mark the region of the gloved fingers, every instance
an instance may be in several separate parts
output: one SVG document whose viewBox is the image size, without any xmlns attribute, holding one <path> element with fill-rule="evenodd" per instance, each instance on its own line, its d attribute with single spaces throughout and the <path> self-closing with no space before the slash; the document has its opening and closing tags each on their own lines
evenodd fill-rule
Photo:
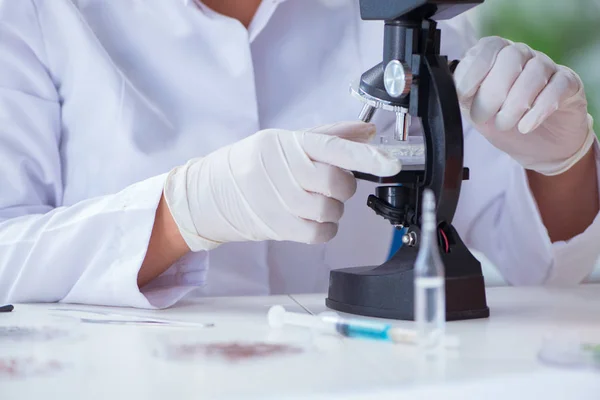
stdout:
<svg viewBox="0 0 600 400">
<path fill-rule="evenodd" d="M 535 101 L 533 107 L 525 115 L 518 125 L 518 129 L 521 133 L 525 134 L 535 130 L 550 117 L 553 113 L 557 111 L 562 104 L 574 96 L 579 92 L 581 84 L 576 75 L 566 68 L 560 68 L 552 77 L 549 83 L 543 90 Z"/>
<path fill-rule="evenodd" d="M 302 243 L 313 244 L 325 243 L 334 238 L 338 230 L 338 224 L 329 222 L 321 223 L 309 220 L 298 219 L 298 222 L 290 226 L 290 236 L 291 240 Z"/>
<path fill-rule="evenodd" d="M 504 47 L 498 54 L 493 66 L 486 77 L 481 84 L 474 98 L 471 108 L 470 117 L 475 124 L 480 125 L 488 122 L 496 115 L 501 108 L 513 86 L 521 74 L 525 66 L 534 56 L 533 51 L 527 46 L 523 44 L 516 44 L 510 46 Z"/>
<path fill-rule="evenodd" d="M 331 136 L 336 136 L 351 141 L 363 143 L 367 143 L 375 137 L 376 133 L 376 126 L 371 123 L 366 123 L 359 121 L 345 121 L 312 128 L 304 131 L 307 132 L 325 134 Z"/>
<path fill-rule="evenodd" d="M 493 67 L 498 55 L 503 49 L 512 43 L 505 39 L 497 37 L 487 37 L 480 40 L 477 45 L 470 49 L 455 71 L 454 76 L 459 100 L 462 106 L 468 108 L 479 88 L 479 87 Z"/>
<path fill-rule="evenodd" d="M 267 154 L 261 158 L 260 166 L 262 179 L 256 180 L 255 187 L 265 195 L 271 193 L 272 197 L 278 198 L 281 205 L 291 215 L 305 219 L 321 222 L 337 222 L 343 214 L 343 205 L 340 201 L 312 192 L 313 186 L 327 192 L 331 191 L 327 186 L 327 179 L 330 175 L 332 179 L 343 179 L 344 177 L 341 171 L 334 175 L 333 166 L 317 166 L 307 158 L 306 154 L 294 144 L 290 133 L 272 135 L 270 140 L 263 145 L 263 149 Z M 311 185 L 310 181 L 315 182 L 321 181 L 321 184 Z M 319 172 L 326 173 L 320 176 Z"/>
<path fill-rule="evenodd" d="M 303 190 L 310 192 L 320 194 L 344 202 L 353 196 L 356 190 L 357 183 L 352 173 L 337 167 L 324 163 L 312 160 L 306 153 L 299 142 L 289 135 L 278 136 L 279 144 L 283 150 L 287 166 L 289 166 L 293 178 Z"/>
<path fill-rule="evenodd" d="M 344 204 L 337 200 L 318 194 L 305 192 L 305 194 L 299 198 L 300 202 L 294 207 L 293 211 L 296 216 L 306 220 L 318 222 L 330 222 L 337 223 L 342 217 L 344 210 Z"/>
<path fill-rule="evenodd" d="M 303 188 L 307 191 L 323 195 L 337 200 L 341 202 L 345 202 L 353 196 L 356 191 L 357 185 L 356 178 L 350 172 L 334 166 L 319 162 L 312 162 L 313 166 L 310 170 L 303 168 L 295 174 L 298 181 Z"/>
<path fill-rule="evenodd" d="M 367 144 L 354 142 L 337 137 L 320 134 L 304 132 L 296 132 L 296 138 L 299 144 L 311 160 L 324 163 L 344 169 L 352 171 L 357 171 L 382 177 L 393 176 L 399 173 L 401 169 L 401 162 L 396 158 Z"/>
<path fill-rule="evenodd" d="M 251 210 L 256 210 L 257 218 L 261 220 L 280 221 L 290 218 L 299 218 L 331 220 L 337 221 L 337 216 L 340 212 L 336 204 L 330 205 L 316 199 L 314 194 L 307 192 L 298 176 L 303 176 L 298 171 L 307 170 L 311 172 L 314 168 L 313 163 L 295 143 L 291 132 L 282 132 L 273 130 L 263 132 L 258 138 L 256 155 L 245 162 L 244 158 L 250 150 L 244 147 L 239 148 L 240 153 L 234 153 L 229 157 L 235 165 L 234 171 L 235 183 L 239 189 L 238 193 Z M 291 225 L 288 220 L 285 225 Z M 250 167 L 255 162 L 254 168 Z"/>
<path fill-rule="evenodd" d="M 548 57 L 541 53 L 536 52 L 536 56 L 528 61 L 525 67 L 510 91 L 500 111 L 496 116 L 495 125 L 499 131 L 508 131 L 516 128 L 522 118 L 532 107 L 535 101 L 543 90 L 548 84 L 550 80 L 557 70 L 556 64 Z"/>
</svg>

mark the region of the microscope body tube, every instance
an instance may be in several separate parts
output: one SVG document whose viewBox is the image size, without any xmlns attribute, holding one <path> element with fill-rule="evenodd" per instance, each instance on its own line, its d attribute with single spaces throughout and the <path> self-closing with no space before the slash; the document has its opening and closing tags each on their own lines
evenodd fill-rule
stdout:
<svg viewBox="0 0 600 400">
<path fill-rule="evenodd" d="M 402 101 L 404 98 L 407 105 L 410 101 L 409 96 L 413 78 L 411 74 L 412 54 L 412 46 L 407 46 L 407 35 L 412 35 L 412 30 L 407 29 L 415 26 L 409 21 L 402 21 L 394 20 L 392 21 L 386 21 L 384 29 L 383 61 L 382 66 L 385 70 L 389 67 L 391 63 L 401 63 L 402 67 L 406 69 L 407 74 L 402 74 L 395 78 L 401 82 L 395 84 L 405 88 L 404 94 L 395 98 L 396 101 Z M 396 112 L 396 119 L 394 133 L 394 140 L 397 142 L 404 142 L 408 141 L 411 122 L 411 117 L 406 106 L 406 111 L 400 111 Z M 388 95 L 394 97 L 392 93 L 388 90 Z M 385 71 L 384 76 L 388 73 Z"/>
<path fill-rule="evenodd" d="M 409 62 L 412 54 L 407 54 L 406 50 L 407 46 L 406 47 L 407 28 L 415 25 L 408 21 L 401 21 L 393 20 L 385 22 L 384 33 L 383 58 L 383 66 L 385 67 L 390 61 L 395 60 L 403 62 Z"/>
</svg>

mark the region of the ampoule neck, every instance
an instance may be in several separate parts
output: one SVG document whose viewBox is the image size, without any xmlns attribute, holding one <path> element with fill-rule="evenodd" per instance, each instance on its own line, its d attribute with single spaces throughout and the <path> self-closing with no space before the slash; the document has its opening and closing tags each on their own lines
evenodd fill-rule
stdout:
<svg viewBox="0 0 600 400">
<path fill-rule="evenodd" d="M 421 247 L 431 247 L 438 248 L 438 242 L 437 229 L 435 225 L 429 224 L 423 224 L 421 232 Z"/>
<path fill-rule="evenodd" d="M 415 265 L 415 271 L 417 276 L 444 276 L 444 270 L 441 258 L 438 242 L 438 235 L 437 228 L 433 229 L 424 227 L 424 231 L 421 234 L 421 241 Z"/>
</svg>

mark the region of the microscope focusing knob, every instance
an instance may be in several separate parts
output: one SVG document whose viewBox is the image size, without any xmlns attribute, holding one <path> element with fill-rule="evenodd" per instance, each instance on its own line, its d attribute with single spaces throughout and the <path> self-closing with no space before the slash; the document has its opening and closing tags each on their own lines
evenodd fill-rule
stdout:
<svg viewBox="0 0 600 400">
<path fill-rule="evenodd" d="M 384 79 L 384 85 L 387 92 L 391 97 L 398 98 L 406 96 L 410 91 L 413 78 L 412 73 L 408 65 L 398 60 L 392 60 L 385 66 L 383 81 Z"/>
</svg>

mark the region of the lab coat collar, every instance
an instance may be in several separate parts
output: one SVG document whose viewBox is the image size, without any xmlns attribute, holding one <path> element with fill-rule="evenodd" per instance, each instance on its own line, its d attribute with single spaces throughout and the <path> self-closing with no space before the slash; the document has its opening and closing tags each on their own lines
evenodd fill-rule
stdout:
<svg viewBox="0 0 600 400">
<path fill-rule="evenodd" d="M 278 5 L 287 1 L 288 0 L 262 0 L 262 1 L 248 29 L 249 42 L 251 43 L 266 26 Z M 217 13 L 208 7 L 199 0 L 181 0 L 185 6 L 189 6 L 190 2 L 195 3 L 197 7 L 201 9 L 205 14 L 213 16 Z"/>
<path fill-rule="evenodd" d="M 198 4 L 199 6 L 203 6 L 204 7 L 200 0 L 180 0 L 185 6 L 189 5 L 189 4 L 194 2 Z M 264 2 L 269 1 L 274 4 L 282 3 L 288 1 L 286 0 L 261 0 Z"/>
</svg>

